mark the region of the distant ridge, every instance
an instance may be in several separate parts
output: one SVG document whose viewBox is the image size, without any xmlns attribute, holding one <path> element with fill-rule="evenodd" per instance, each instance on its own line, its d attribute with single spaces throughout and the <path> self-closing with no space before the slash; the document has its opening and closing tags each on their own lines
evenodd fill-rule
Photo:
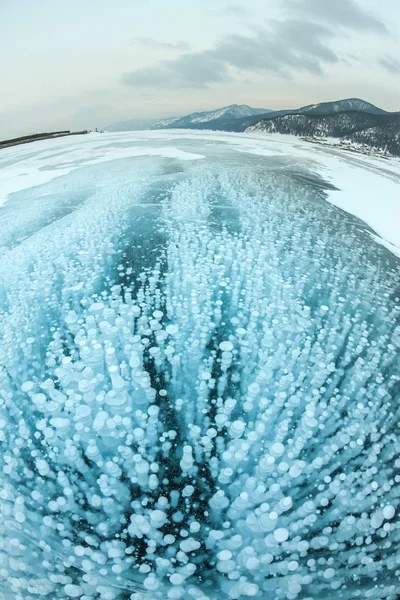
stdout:
<svg viewBox="0 0 400 600">
<path fill-rule="evenodd" d="M 182 117 L 175 117 L 159 120 L 133 120 L 116 123 L 105 128 L 108 131 L 120 131 L 150 129 L 163 129 L 178 128 L 228 130 L 236 131 L 235 126 L 235 122 L 242 118 L 258 115 L 257 121 L 270 112 L 268 109 L 257 108 L 253 108 L 247 105 L 241 105 L 234 104 L 211 111 L 196 112 Z"/>
<path fill-rule="evenodd" d="M 195 129 L 238 132 L 251 131 L 270 133 L 276 132 L 302 136 L 319 135 L 345 138 L 354 141 L 359 141 L 380 148 L 387 148 L 390 153 L 400 156 L 400 140 L 399 128 L 400 114 L 386 111 L 360 98 L 350 98 L 335 101 L 312 104 L 295 109 L 287 109 L 275 111 L 253 108 L 248 105 L 240 105 L 234 104 L 211 111 L 196 112 L 185 116 L 151 121 L 132 120 L 115 124 L 105 129 L 109 131 L 122 131 L 142 129 Z"/>
<path fill-rule="evenodd" d="M 211 111 L 196 112 L 188 115 L 163 119 L 134 119 L 116 123 L 105 128 L 108 131 L 122 131 L 152 129 L 168 129 L 172 128 L 205 129 L 240 132 L 252 125 L 265 118 L 276 117 L 294 113 L 321 114 L 339 112 L 345 110 L 355 110 L 377 114 L 387 114 L 387 112 L 364 100 L 357 98 L 351 98 L 342 100 L 309 105 L 295 109 L 288 109 L 273 111 L 268 109 L 256 108 L 244 104 L 240 105 L 234 104 Z"/>
<path fill-rule="evenodd" d="M 376 114 L 386 114 L 388 112 L 364 100 L 357 98 L 350 98 L 341 100 L 328 102 L 324 102 L 316 104 L 307 105 L 298 109 L 276 111 L 272 112 L 274 116 L 281 116 L 285 114 L 295 113 L 317 115 L 335 113 L 345 111 L 358 111 Z"/>
<path fill-rule="evenodd" d="M 247 128 L 247 132 L 279 133 L 300 136 L 317 136 L 341 138 L 354 142 L 367 144 L 378 149 L 385 149 L 395 156 L 400 156 L 400 112 L 387 112 L 370 105 L 376 110 L 373 112 L 366 109 L 362 110 L 356 104 L 354 109 L 328 112 L 330 105 L 340 103 L 324 103 L 324 105 L 317 105 L 308 110 L 300 110 L 293 112 L 273 113 Z"/>
</svg>

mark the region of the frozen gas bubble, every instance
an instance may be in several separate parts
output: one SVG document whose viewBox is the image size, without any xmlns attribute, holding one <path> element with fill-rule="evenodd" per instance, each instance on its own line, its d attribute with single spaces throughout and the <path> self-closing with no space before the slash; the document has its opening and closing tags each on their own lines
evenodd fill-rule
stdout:
<svg viewBox="0 0 400 600">
<path fill-rule="evenodd" d="M 249 558 L 248 559 L 245 564 L 246 564 L 246 568 L 250 570 L 254 570 L 258 568 L 260 564 L 260 560 L 255 556 L 253 556 Z"/>
<path fill-rule="evenodd" d="M 189 538 L 184 540 L 180 543 L 180 547 L 183 552 L 187 553 L 192 552 L 200 548 L 201 543 L 193 538 Z"/>
<path fill-rule="evenodd" d="M 179 329 L 179 326 L 176 324 L 171 324 L 166 327 L 166 332 L 170 335 L 172 336 L 178 333 Z"/>
<path fill-rule="evenodd" d="M 68 312 L 65 318 L 65 322 L 69 325 L 73 324 L 74 323 L 78 320 L 78 317 L 75 311 L 73 310 L 72 310 Z"/>
<path fill-rule="evenodd" d="M 279 505 L 282 511 L 286 511 L 291 509 L 293 505 L 293 499 L 289 496 L 282 498 L 279 503 Z"/>
<path fill-rule="evenodd" d="M 382 512 L 383 514 L 384 519 L 388 520 L 392 519 L 395 515 L 396 512 L 394 506 L 392 505 L 388 505 L 384 507 Z"/>
<path fill-rule="evenodd" d="M 310 545 L 308 541 L 304 540 L 301 540 L 297 545 L 297 550 L 300 552 L 306 552 L 308 549 Z"/>
<path fill-rule="evenodd" d="M 260 386 L 256 381 L 248 386 L 248 391 L 251 396 L 256 396 L 260 391 Z"/>
<path fill-rule="evenodd" d="M 0 438 L 3 458 L 0 477 L 0 527 L 6 536 L 0 550 L 3 596 L 61 599 L 140 600 L 210 600 L 272 597 L 282 600 L 336 596 L 345 600 L 396 597 L 397 555 L 395 512 L 399 474 L 395 359 L 398 346 L 395 265 L 387 266 L 386 249 L 363 248 L 363 238 L 343 214 L 327 206 L 317 186 L 304 186 L 275 170 L 254 171 L 247 169 L 201 171 L 156 176 L 157 218 L 137 218 L 135 206 L 146 207 L 153 190 L 151 174 L 129 175 L 129 185 L 98 186 L 63 219 L 53 220 L 38 244 L 40 230 L 3 254 L 0 266 L 1 313 L 0 324 Z M 52 202 L 25 213 L 49 217 Z M 96 171 L 96 177 L 105 177 L 111 165 Z M 224 222 L 225 214 L 234 214 L 234 221 Z M 326 229 L 327 216 L 336 226 Z M 2 219 L 0 233 L 8 235 Z"/>
<path fill-rule="evenodd" d="M 219 344 L 219 348 L 223 351 L 226 352 L 230 352 L 232 351 L 234 347 L 232 343 L 228 341 L 224 341 Z"/>
<path fill-rule="evenodd" d="M 259 588 L 257 584 L 251 583 L 245 583 L 243 586 L 242 591 L 243 595 L 247 596 L 248 597 L 253 597 L 257 595 L 259 590 Z"/>
<path fill-rule="evenodd" d="M 244 432 L 246 425 L 242 420 L 236 420 L 230 425 L 229 432 L 232 438 L 238 438 L 242 436 Z"/>
<path fill-rule="evenodd" d="M 383 522 L 384 518 L 383 513 L 379 511 L 378 511 L 372 515 L 371 522 L 371 526 L 375 529 L 379 529 L 381 526 Z"/>
<path fill-rule="evenodd" d="M 164 536 L 164 540 L 166 544 L 170 545 L 174 543 L 176 538 L 172 534 L 168 534 Z"/>
<path fill-rule="evenodd" d="M 221 550 L 217 555 L 218 560 L 222 561 L 226 561 L 231 559 L 232 557 L 232 552 L 228 550 Z"/>
<path fill-rule="evenodd" d="M 70 420 L 66 418 L 56 417 L 54 417 L 50 419 L 50 423 L 54 428 L 59 429 L 67 429 L 70 425 Z"/>
<path fill-rule="evenodd" d="M 68 584 L 64 586 L 64 591 L 67 597 L 72 598 L 80 598 L 82 594 L 82 589 L 80 586 L 72 584 Z"/>
<path fill-rule="evenodd" d="M 279 442 L 276 442 L 271 446 L 270 451 L 271 455 L 275 457 L 275 458 L 279 457 L 283 455 L 285 451 L 285 448 L 283 444 Z"/>
<path fill-rule="evenodd" d="M 285 542 L 288 538 L 289 537 L 289 533 L 287 529 L 285 528 L 277 528 L 273 533 L 274 538 L 276 542 L 281 543 Z"/>
<path fill-rule="evenodd" d="M 325 579 L 332 579 L 335 575 L 335 571 L 333 568 L 329 568 L 324 571 L 323 575 Z"/>
<path fill-rule="evenodd" d="M 156 578 L 155 574 L 150 574 L 143 582 L 143 586 L 144 586 L 146 590 L 153 591 L 158 589 L 160 585 L 160 581 Z"/>
<path fill-rule="evenodd" d="M 31 381 L 25 381 L 21 386 L 21 390 L 25 393 L 27 393 L 33 390 L 35 386 L 33 382 Z"/>
<path fill-rule="evenodd" d="M 183 488 L 182 493 L 183 497 L 190 498 L 188 497 L 192 496 L 195 490 L 194 486 L 190 485 L 188 485 Z"/>
<path fill-rule="evenodd" d="M 299 565 L 299 563 L 297 561 L 293 560 L 288 562 L 288 570 L 291 571 L 296 571 L 298 569 Z"/>
<path fill-rule="evenodd" d="M 157 510 L 153 510 L 150 514 L 150 520 L 154 527 L 159 528 L 163 526 L 167 518 L 167 515 L 163 511 L 156 509 Z"/>
<path fill-rule="evenodd" d="M 19 523 L 23 523 L 26 519 L 25 514 L 21 512 L 17 512 L 16 514 L 15 512 L 15 520 Z"/>
<path fill-rule="evenodd" d="M 183 582 L 184 584 L 184 578 L 181 574 L 177 573 L 173 573 L 170 577 L 169 579 L 172 585 L 181 585 Z"/>
<path fill-rule="evenodd" d="M 190 524 L 190 532 L 192 533 L 196 533 L 200 531 L 201 527 L 201 526 L 200 522 L 194 521 Z"/>
</svg>

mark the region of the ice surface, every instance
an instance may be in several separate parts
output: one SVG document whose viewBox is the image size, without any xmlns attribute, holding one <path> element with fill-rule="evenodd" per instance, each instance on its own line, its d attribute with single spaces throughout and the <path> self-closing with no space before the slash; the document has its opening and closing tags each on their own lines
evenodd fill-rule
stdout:
<svg viewBox="0 0 400 600">
<path fill-rule="evenodd" d="M 395 600 L 399 592 L 399 344 L 398 258 L 374 241 L 368 226 L 326 201 L 340 181 L 341 156 L 312 152 L 304 146 L 222 134 L 156 133 L 109 134 L 33 144 L 2 154 L 1 176 L 14 190 L 0 210 L 1 259 L 0 264 L 0 455 L 0 600 L 162 600 L 166 599 L 353 600 Z M 355 178 L 368 171 L 390 191 L 396 167 L 363 162 L 354 166 Z M 25 171 L 29 173 L 23 186 L 9 174 Z M 45 184 L 35 177 L 40 172 L 50 173 Z"/>
<path fill-rule="evenodd" d="M 47 182 L 85 164 L 93 165 L 119 158 L 149 155 L 191 160 L 205 158 L 196 151 L 202 142 L 217 144 L 222 151 L 225 144 L 240 152 L 269 157 L 280 156 L 290 163 L 303 165 L 327 178 L 339 191 L 328 192 L 327 200 L 362 219 L 380 235 L 382 244 L 396 254 L 400 254 L 400 232 L 397 224 L 400 220 L 400 204 L 398 191 L 400 180 L 400 160 L 396 158 L 386 161 L 372 157 L 353 156 L 343 151 L 313 146 L 292 136 L 256 134 L 244 134 L 197 131 L 170 130 L 164 131 L 126 132 L 100 135 L 95 133 L 83 136 L 41 141 L 25 146 L 3 150 L 0 159 L 0 205 L 5 202 L 8 194 Z M 194 140 L 191 153 L 186 149 L 184 140 Z"/>
<path fill-rule="evenodd" d="M 97 134 L 91 134 L 62 139 L 62 143 L 57 140 L 45 140 L 34 144 L 34 152 L 30 143 L 26 148 L 16 147 L 3 151 L 0 160 L 0 205 L 4 203 L 8 194 L 43 184 L 84 165 L 94 165 L 112 160 L 146 155 L 151 156 L 159 156 L 184 160 L 200 159 L 204 157 L 194 153 L 189 153 L 170 146 L 156 148 L 135 146 L 121 147 L 117 145 L 107 144 L 105 139 Z M 7 168 L 1 170 L 3 165 Z"/>
</svg>

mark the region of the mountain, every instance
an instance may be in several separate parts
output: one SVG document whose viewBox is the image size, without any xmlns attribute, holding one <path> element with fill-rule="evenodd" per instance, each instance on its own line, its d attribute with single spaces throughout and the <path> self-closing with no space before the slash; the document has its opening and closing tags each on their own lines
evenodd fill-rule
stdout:
<svg viewBox="0 0 400 600">
<path fill-rule="evenodd" d="M 331 102 L 327 102 L 309 105 L 296 109 L 287 109 L 275 111 L 268 111 L 268 114 L 261 115 L 261 114 L 235 120 L 235 129 L 232 131 L 244 131 L 262 119 L 267 118 L 283 116 L 289 114 L 299 114 L 318 115 L 334 113 L 343 111 L 354 110 L 376 114 L 387 114 L 385 111 L 366 101 L 356 98 L 352 98 Z"/>
<path fill-rule="evenodd" d="M 105 128 L 108 131 L 122 131 L 144 129 L 168 129 L 172 128 L 207 129 L 211 129 L 231 131 L 242 131 L 247 126 L 259 120 L 271 111 L 267 109 L 257 108 L 253 108 L 247 105 L 240 105 L 234 104 L 211 111 L 196 112 L 182 117 L 176 117 L 159 120 L 144 121 L 134 120 L 117 123 Z M 236 129 L 235 124 L 237 120 L 257 115 L 257 118 L 242 127 L 243 129 Z"/>
<path fill-rule="evenodd" d="M 385 111 L 364 100 L 356 98 L 342 100 L 309 105 L 296 109 L 288 109 L 276 111 L 259 108 L 253 108 L 247 105 L 231 105 L 211 111 L 196 112 L 185 116 L 168 118 L 160 120 L 132 120 L 116 123 L 105 128 L 108 131 L 121 131 L 151 129 L 168 129 L 172 128 L 203 129 L 242 132 L 259 121 L 268 118 L 282 116 L 289 114 L 297 114 L 320 115 L 352 110 L 374 114 L 387 114 Z"/>
<path fill-rule="evenodd" d="M 182 117 L 175 117 L 159 120 L 133 120 L 117 123 L 105 129 L 109 131 L 124 131 L 150 129 L 180 129 L 215 130 L 237 132 L 252 131 L 284 133 L 301 136 L 326 136 L 343 138 L 381 148 L 386 147 L 393 154 L 400 156 L 400 146 L 399 133 L 400 113 L 390 113 L 364 100 L 357 98 L 350 98 L 336 101 L 313 104 L 294 109 L 288 109 L 276 111 L 235 104 L 211 111 L 196 112 Z"/>
<path fill-rule="evenodd" d="M 153 124 L 153 128 L 181 128 L 204 129 L 226 129 L 232 121 L 234 122 L 240 118 L 269 113 L 268 109 L 261 109 L 253 108 L 247 105 L 238 105 L 234 104 L 213 111 L 197 112 L 178 118 L 159 121 Z"/>
<path fill-rule="evenodd" d="M 325 115 L 292 113 L 281 116 L 273 116 L 265 118 L 246 130 L 283 133 L 306 136 L 313 135 L 339 137 L 369 128 L 384 125 L 394 120 L 395 121 L 400 117 L 399 113 L 374 114 L 370 113 L 354 111 L 344 111 Z"/>
<path fill-rule="evenodd" d="M 345 111 L 357 111 L 378 114 L 386 114 L 388 112 L 368 102 L 357 98 L 351 98 L 332 102 L 325 102 L 306 106 L 299 110 L 305 114 L 324 114 Z"/>
<path fill-rule="evenodd" d="M 386 147 L 392 154 L 400 155 L 400 113 L 391 113 L 384 111 L 374 113 L 357 110 L 344 110 L 327 114 L 319 114 L 320 105 L 314 105 L 306 114 L 298 112 L 279 115 L 273 113 L 245 130 L 249 132 L 258 132 L 290 134 L 300 136 L 326 136 L 340 138 L 362 143 L 381 148 Z M 316 112 L 313 107 L 318 107 Z"/>
<path fill-rule="evenodd" d="M 395 156 L 400 156 L 400 113 L 396 113 L 399 115 L 399 119 L 380 126 L 369 128 L 352 134 L 350 138 L 352 142 L 364 143 L 377 148 L 386 148 L 389 152 Z"/>
<path fill-rule="evenodd" d="M 294 113 L 298 114 L 319 115 L 323 115 L 345 111 L 354 111 L 365 112 L 375 114 L 387 114 L 387 112 L 364 100 L 356 98 L 350 98 L 337 101 L 319 103 L 305 106 L 294 110 L 278 111 L 274 111 L 274 116 L 280 116 L 286 114 L 290 114 Z"/>
<path fill-rule="evenodd" d="M 261 120 L 291 114 L 320 115 L 352 110 L 374 114 L 389 114 L 383 110 L 368 102 L 357 98 L 351 98 L 332 102 L 327 102 L 305 106 L 298 109 L 289 109 L 274 111 L 263 109 L 255 109 L 245 105 L 232 105 L 215 111 L 199 113 L 194 113 L 185 117 L 164 120 L 153 123 L 151 129 L 177 128 L 204 129 L 219 130 L 237 132 L 242 132 Z"/>
</svg>

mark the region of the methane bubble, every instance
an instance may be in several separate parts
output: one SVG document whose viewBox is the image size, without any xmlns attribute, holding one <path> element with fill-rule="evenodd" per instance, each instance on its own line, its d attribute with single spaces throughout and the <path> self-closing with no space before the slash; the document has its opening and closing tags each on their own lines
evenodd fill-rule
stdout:
<svg viewBox="0 0 400 600">
<path fill-rule="evenodd" d="M 173 600 L 268 600 L 395 600 L 400 591 L 399 466 L 399 328 L 398 263 L 384 248 L 373 243 L 361 224 L 327 203 L 321 186 L 292 177 L 284 165 L 275 169 L 226 153 L 231 160 L 189 165 L 172 175 L 167 158 L 126 162 L 123 181 L 114 160 L 100 186 L 93 181 L 71 211 L 46 224 L 3 253 L 0 268 L 0 388 L 0 529 L 0 600 Z M 91 171 L 87 168 L 59 179 L 58 185 L 77 187 Z M 23 192 L 25 201 L 46 193 L 46 185 Z"/>
</svg>

